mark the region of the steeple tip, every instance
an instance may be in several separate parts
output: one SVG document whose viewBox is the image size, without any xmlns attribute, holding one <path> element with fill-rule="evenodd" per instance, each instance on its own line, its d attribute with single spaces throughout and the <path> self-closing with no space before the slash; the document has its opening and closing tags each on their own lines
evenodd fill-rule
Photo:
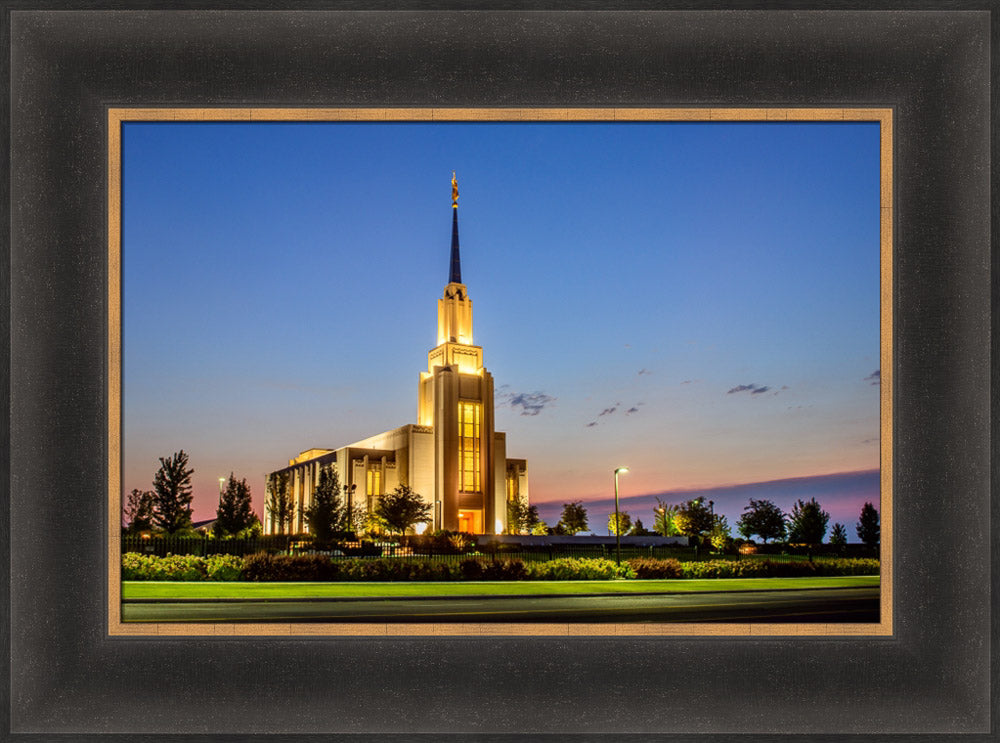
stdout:
<svg viewBox="0 0 1000 743">
<path fill-rule="evenodd" d="M 459 242 L 458 230 L 457 211 L 458 190 L 455 173 L 453 170 L 452 182 L 452 197 L 453 215 L 451 249 L 451 259 L 449 283 L 462 283 L 461 274 Z"/>
</svg>

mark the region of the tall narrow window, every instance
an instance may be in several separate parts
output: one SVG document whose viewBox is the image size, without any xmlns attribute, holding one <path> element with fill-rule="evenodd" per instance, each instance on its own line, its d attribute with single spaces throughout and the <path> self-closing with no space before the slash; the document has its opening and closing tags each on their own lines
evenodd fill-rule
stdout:
<svg viewBox="0 0 1000 743">
<path fill-rule="evenodd" d="M 381 471 L 378 470 L 371 469 L 367 471 L 367 483 L 366 494 L 369 496 L 378 496 L 382 495 Z"/>
<path fill-rule="evenodd" d="M 481 403 L 459 402 L 458 415 L 459 437 L 459 492 L 481 492 L 480 483 L 480 425 Z"/>
</svg>

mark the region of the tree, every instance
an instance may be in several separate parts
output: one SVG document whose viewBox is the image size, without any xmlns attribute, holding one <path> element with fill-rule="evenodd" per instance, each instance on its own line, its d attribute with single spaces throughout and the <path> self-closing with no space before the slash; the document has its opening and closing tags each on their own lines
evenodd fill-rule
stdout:
<svg viewBox="0 0 1000 743">
<path fill-rule="evenodd" d="M 726 516 L 722 515 L 715 516 L 713 525 L 709 533 L 709 537 L 713 548 L 717 551 L 722 551 L 728 546 L 731 541 L 731 531 Z"/>
<path fill-rule="evenodd" d="M 562 533 L 573 535 L 588 529 L 587 511 L 580 501 L 576 501 L 563 504 L 563 509 L 562 516 L 555 529 Z"/>
<path fill-rule="evenodd" d="M 698 539 L 703 535 L 711 530 L 715 519 L 712 511 L 713 501 L 708 501 L 707 507 L 701 497 L 686 502 L 679 507 L 674 520 L 680 534 Z"/>
<path fill-rule="evenodd" d="M 191 527 L 192 502 L 193 494 L 191 484 L 191 476 L 195 470 L 188 468 L 188 455 L 181 449 L 171 457 L 159 459 L 161 466 L 154 476 L 154 510 L 152 520 L 155 526 L 170 534 Z"/>
<path fill-rule="evenodd" d="M 830 546 L 843 547 L 847 544 L 847 533 L 843 524 L 835 523 L 832 530 L 829 542 Z"/>
<path fill-rule="evenodd" d="M 268 479 L 266 486 L 265 508 L 278 534 L 285 534 L 286 528 L 290 530 L 294 517 L 295 506 L 289 486 L 289 472 L 279 472 L 271 475 Z"/>
<path fill-rule="evenodd" d="M 245 478 L 237 482 L 233 473 L 231 473 L 224 491 L 220 496 L 214 533 L 218 536 L 235 535 L 251 526 L 256 519 L 252 509 L 252 504 L 250 488 Z"/>
<path fill-rule="evenodd" d="M 821 544 L 825 535 L 830 514 L 822 510 L 818 502 L 813 497 L 809 502 L 804 502 L 800 499 L 794 504 L 789 518 L 788 535 L 789 542 L 807 544 L 811 546 Z"/>
<path fill-rule="evenodd" d="M 856 531 L 859 538 L 865 545 L 871 548 L 877 548 L 880 542 L 880 516 L 878 511 L 872 503 L 866 502 L 862 508 L 860 515 L 860 519 L 856 527 Z"/>
<path fill-rule="evenodd" d="M 744 512 L 736 524 L 739 534 L 748 539 L 753 535 L 758 535 L 765 544 L 770 539 L 777 540 L 783 538 L 786 532 L 786 525 L 785 514 L 773 502 L 764 499 L 758 500 L 750 499 L 749 504 L 744 507 Z"/>
<path fill-rule="evenodd" d="M 632 524 L 631 516 L 627 512 L 619 510 L 618 515 L 618 521 L 616 525 L 616 514 L 613 512 L 608 515 L 608 529 L 610 534 L 615 535 L 624 535 L 630 532 Z"/>
<path fill-rule="evenodd" d="M 528 532 L 533 534 L 536 533 L 540 526 L 545 529 L 544 524 L 540 518 L 537 505 L 529 505 L 526 511 L 524 522 L 524 527 Z"/>
<path fill-rule="evenodd" d="M 673 536 L 681 533 L 676 523 L 676 516 L 681 506 L 668 504 L 657 497 L 657 506 L 654 510 L 654 531 L 664 536 Z"/>
<path fill-rule="evenodd" d="M 425 502 L 421 495 L 414 492 L 409 486 L 401 485 L 391 492 L 383 495 L 379 498 L 373 509 L 373 516 L 391 533 L 397 533 L 401 535 L 416 524 L 429 521 L 431 517 L 431 505 Z"/>
<path fill-rule="evenodd" d="M 127 526 L 126 531 L 133 534 L 151 529 L 154 510 L 154 492 L 133 489 L 129 495 L 123 510 L 123 515 Z"/>
<path fill-rule="evenodd" d="M 537 535 L 544 536 L 549 534 L 549 528 L 545 522 L 539 519 L 537 523 L 532 526 L 531 533 L 533 535 Z"/>
<path fill-rule="evenodd" d="M 637 518 L 633 525 L 631 530 L 629 533 L 634 536 L 652 536 L 654 533 L 645 528 L 641 520 Z"/>
<path fill-rule="evenodd" d="M 529 520 L 533 509 L 534 517 L 537 521 L 537 507 L 528 505 L 522 498 L 518 497 L 507 501 L 507 534 L 520 534 L 530 530 Z"/>
<path fill-rule="evenodd" d="M 340 529 L 344 515 L 340 500 L 341 491 L 338 474 L 334 465 L 329 463 L 320 466 L 317 483 L 313 491 L 311 505 L 302 512 L 310 531 L 318 544 L 328 543 L 333 537 L 334 532 Z"/>
</svg>

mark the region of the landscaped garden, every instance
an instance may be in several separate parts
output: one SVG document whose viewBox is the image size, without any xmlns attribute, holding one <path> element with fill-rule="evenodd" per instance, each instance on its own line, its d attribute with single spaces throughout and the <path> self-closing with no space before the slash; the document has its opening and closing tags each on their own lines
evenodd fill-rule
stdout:
<svg viewBox="0 0 1000 743">
<path fill-rule="evenodd" d="M 252 582 L 297 581 L 342 582 L 400 581 L 554 581 L 661 579 L 775 578 L 879 575 L 879 561 L 871 558 L 819 558 L 799 560 L 774 560 L 766 558 L 720 559 L 683 562 L 672 558 L 635 557 L 620 562 L 600 557 L 562 557 L 549 560 L 525 560 L 517 558 L 476 556 L 455 560 L 437 560 L 425 558 L 337 558 L 325 555 L 292 555 L 260 553 L 246 556 L 228 555 L 156 555 L 128 552 L 122 556 L 122 579 L 126 581 L 245 581 Z"/>
</svg>

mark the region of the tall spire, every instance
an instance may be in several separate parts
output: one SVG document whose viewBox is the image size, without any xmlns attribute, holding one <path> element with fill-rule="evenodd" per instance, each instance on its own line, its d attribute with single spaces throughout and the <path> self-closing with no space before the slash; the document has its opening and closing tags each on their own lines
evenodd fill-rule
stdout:
<svg viewBox="0 0 1000 743">
<path fill-rule="evenodd" d="M 458 229 L 457 212 L 459 196 L 455 172 L 454 170 L 451 182 L 452 187 L 453 215 L 451 246 L 451 253 L 450 274 L 449 283 L 462 283 L 461 274 Z"/>
</svg>

